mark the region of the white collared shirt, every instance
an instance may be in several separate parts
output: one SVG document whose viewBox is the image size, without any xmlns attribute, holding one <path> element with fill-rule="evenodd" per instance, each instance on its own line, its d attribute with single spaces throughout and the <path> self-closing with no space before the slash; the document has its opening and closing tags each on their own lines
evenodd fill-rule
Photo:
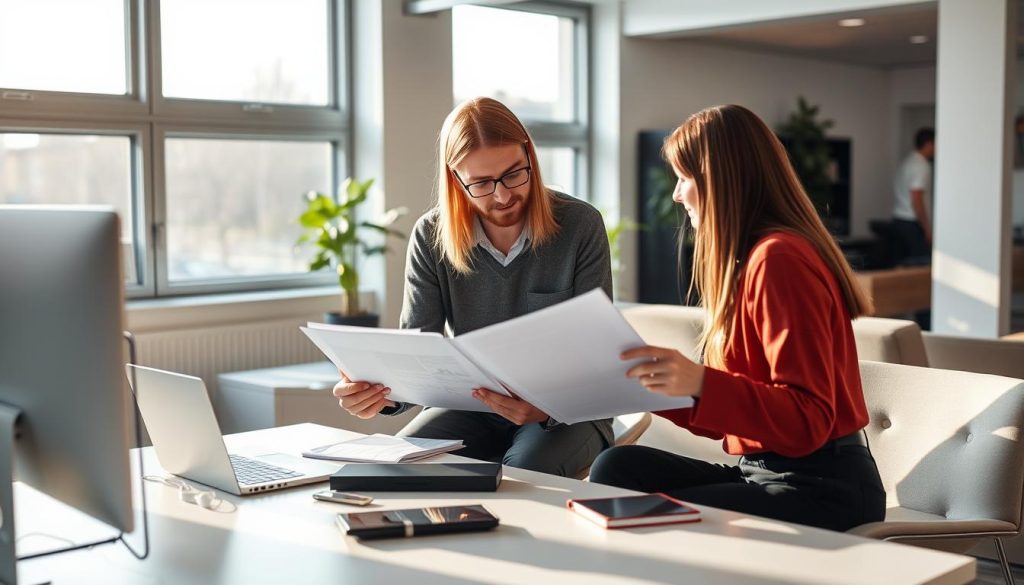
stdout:
<svg viewBox="0 0 1024 585">
<path fill-rule="evenodd" d="M 494 246 L 487 236 L 484 230 L 479 216 L 474 216 L 474 232 L 475 244 L 481 247 L 489 253 L 503 266 L 507 266 L 519 255 L 526 249 L 530 242 L 532 232 L 527 222 L 523 230 L 506 255 Z"/>
</svg>

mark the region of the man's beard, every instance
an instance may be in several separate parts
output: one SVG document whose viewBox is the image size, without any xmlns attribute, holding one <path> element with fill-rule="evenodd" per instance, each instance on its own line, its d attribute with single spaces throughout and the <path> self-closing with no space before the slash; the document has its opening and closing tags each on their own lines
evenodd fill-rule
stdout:
<svg viewBox="0 0 1024 585">
<path fill-rule="evenodd" d="M 510 227 L 515 225 L 522 221 L 526 213 L 526 206 L 522 197 L 515 197 L 505 204 L 505 210 L 495 209 L 496 206 L 489 207 L 486 212 L 481 212 L 481 219 L 499 227 Z M 519 203 L 516 205 L 510 205 L 513 203 Z"/>
</svg>

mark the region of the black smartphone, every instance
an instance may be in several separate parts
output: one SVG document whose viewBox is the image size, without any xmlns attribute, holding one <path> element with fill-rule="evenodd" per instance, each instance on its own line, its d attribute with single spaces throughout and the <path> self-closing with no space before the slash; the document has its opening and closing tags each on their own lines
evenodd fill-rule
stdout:
<svg viewBox="0 0 1024 585">
<path fill-rule="evenodd" d="M 479 504 L 462 506 L 431 507 L 399 510 L 340 513 L 335 518 L 343 533 L 363 539 L 416 536 L 458 532 L 481 531 L 495 528 L 499 523 L 499 519 Z"/>
</svg>

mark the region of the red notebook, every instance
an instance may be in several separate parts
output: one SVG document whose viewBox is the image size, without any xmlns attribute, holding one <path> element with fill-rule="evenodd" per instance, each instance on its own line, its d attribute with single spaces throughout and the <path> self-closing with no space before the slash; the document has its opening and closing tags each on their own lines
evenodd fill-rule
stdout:
<svg viewBox="0 0 1024 585">
<path fill-rule="evenodd" d="M 632 496 L 570 500 L 566 504 L 572 510 L 591 521 L 606 528 L 617 528 L 661 525 L 666 524 L 695 522 L 701 519 L 700 511 L 687 504 L 661 493 Z"/>
</svg>

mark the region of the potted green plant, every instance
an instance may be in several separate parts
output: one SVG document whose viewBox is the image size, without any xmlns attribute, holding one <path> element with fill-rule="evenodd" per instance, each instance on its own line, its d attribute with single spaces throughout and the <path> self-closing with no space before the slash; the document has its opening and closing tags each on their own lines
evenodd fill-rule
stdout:
<svg viewBox="0 0 1024 585">
<path fill-rule="evenodd" d="M 778 133 L 783 139 L 787 146 L 793 167 L 809 197 L 822 217 L 827 218 L 832 200 L 832 187 L 835 181 L 832 157 L 826 134 L 834 126 L 834 121 L 830 119 L 818 120 L 820 108 L 809 104 L 802 95 L 797 97 L 797 108 L 778 128 Z"/>
<path fill-rule="evenodd" d="M 382 254 L 389 250 L 385 242 L 390 237 L 405 238 L 404 234 L 391 228 L 392 224 L 408 211 L 405 207 L 388 209 L 381 219 L 374 222 L 356 219 L 356 209 L 366 198 L 375 180 L 371 179 L 361 182 L 348 177 L 341 187 L 338 201 L 329 195 L 311 191 L 305 195 L 306 209 L 297 219 L 306 230 L 298 240 L 298 244 L 313 243 L 317 250 L 309 265 L 310 271 L 318 271 L 332 266 L 337 274 L 339 284 L 344 293 L 344 302 L 340 311 L 325 313 L 325 323 L 376 327 L 379 323 L 379 315 L 368 313 L 359 308 L 359 278 L 357 266 L 359 258 Z M 366 231 L 382 236 L 383 240 L 364 237 Z"/>
</svg>

